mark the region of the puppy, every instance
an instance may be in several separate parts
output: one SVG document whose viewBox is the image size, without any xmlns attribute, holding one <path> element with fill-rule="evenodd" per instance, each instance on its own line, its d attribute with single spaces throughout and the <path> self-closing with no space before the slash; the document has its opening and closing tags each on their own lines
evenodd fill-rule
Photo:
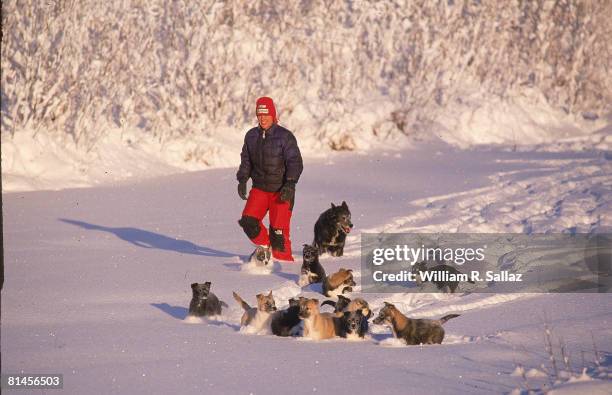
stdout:
<svg viewBox="0 0 612 395">
<path fill-rule="evenodd" d="M 408 345 L 429 344 L 440 344 L 443 340 L 445 332 L 441 325 L 450 319 L 460 316 L 456 314 L 447 315 L 438 320 L 424 319 L 411 319 L 402 314 L 392 303 L 385 302 L 385 306 L 380 310 L 378 317 L 372 322 L 375 324 L 381 324 L 385 323 L 391 326 L 395 337 L 404 339 Z"/>
<path fill-rule="evenodd" d="M 319 260 L 319 253 L 317 248 L 307 244 L 303 244 L 303 263 L 301 269 L 301 274 L 298 285 L 302 287 L 314 283 L 322 283 L 326 276 L 325 271 Z"/>
<path fill-rule="evenodd" d="M 287 309 L 274 313 L 271 322 L 271 327 L 273 335 L 285 337 L 298 335 L 299 331 L 299 326 L 301 322 L 301 318 L 299 317 L 300 309 L 300 301 L 305 299 L 303 296 L 298 299 L 293 298 L 289 299 L 289 306 Z"/>
<path fill-rule="evenodd" d="M 361 298 L 356 298 L 352 300 L 342 295 L 338 295 L 338 302 L 334 302 L 329 300 L 323 302 L 321 306 L 328 304 L 335 307 L 334 313 L 340 320 L 340 329 L 338 335 L 350 340 L 363 339 L 368 330 L 368 320 L 371 316 L 372 312 L 367 301 Z"/>
<path fill-rule="evenodd" d="M 358 340 L 364 338 L 368 331 L 368 322 L 367 317 L 363 315 L 362 310 L 358 309 L 353 311 L 345 311 L 340 318 L 340 330 L 338 335 L 349 340 Z"/>
<path fill-rule="evenodd" d="M 331 313 L 320 313 L 319 308 L 319 303 L 318 299 L 308 299 L 304 298 L 299 302 L 300 310 L 299 317 L 304 320 L 304 337 L 305 337 L 315 340 L 327 339 L 335 337 L 337 333 L 341 332 L 340 327 L 341 323 L 338 317 Z"/>
<path fill-rule="evenodd" d="M 260 267 L 272 267 L 273 260 L 272 258 L 271 251 L 270 247 L 257 246 L 253 253 L 250 255 L 249 260 L 250 263 Z"/>
<path fill-rule="evenodd" d="M 210 292 L 211 282 L 206 282 L 202 284 L 196 283 L 191 283 L 192 297 L 189 308 L 189 315 L 198 317 L 220 315 L 222 311 L 222 306 L 229 307 L 226 303 L 219 300 L 216 295 Z"/>
<path fill-rule="evenodd" d="M 323 294 L 328 297 L 336 297 L 347 292 L 352 292 L 353 288 L 356 284 L 353 279 L 352 269 L 345 269 L 341 268 L 338 272 L 326 277 L 323 283 Z"/>
<path fill-rule="evenodd" d="M 322 302 L 321 305 L 322 306 L 326 304 L 330 305 L 334 307 L 334 313 L 338 316 L 342 316 L 344 312 L 349 312 L 360 311 L 365 318 L 368 319 L 372 316 L 372 312 L 369 306 L 368 302 L 361 298 L 356 298 L 352 300 L 342 295 L 338 295 L 338 301 L 336 302 L 329 300 Z"/>
<path fill-rule="evenodd" d="M 447 265 L 442 263 L 431 268 L 427 268 L 426 262 L 422 261 L 417 263 L 413 266 L 412 271 L 417 277 L 417 284 L 420 284 L 424 281 L 420 273 L 423 272 L 446 272 L 455 275 L 462 273 L 454 267 Z M 458 287 L 460 281 L 455 281 L 433 280 L 432 283 L 441 291 L 447 289 L 450 293 L 454 293 Z M 468 279 L 467 282 L 474 284 L 475 282 Z"/>
<path fill-rule="evenodd" d="M 268 295 L 260 294 L 256 295 L 257 301 L 257 308 L 251 307 L 235 292 L 233 292 L 233 297 L 241 306 L 245 311 L 241 319 L 241 327 L 249 327 L 249 331 L 255 333 L 268 329 L 272 315 L 276 310 L 275 302 L 271 291 Z"/>
<path fill-rule="evenodd" d="M 350 232 L 353 227 L 351 220 L 351 213 L 345 201 L 344 200 L 340 206 L 336 206 L 331 202 L 331 208 L 322 213 L 315 224 L 314 231 L 314 239 L 313 244 L 319 251 L 319 255 L 327 252 L 333 256 L 342 256 L 345 244 L 346 236 Z"/>
</svg>

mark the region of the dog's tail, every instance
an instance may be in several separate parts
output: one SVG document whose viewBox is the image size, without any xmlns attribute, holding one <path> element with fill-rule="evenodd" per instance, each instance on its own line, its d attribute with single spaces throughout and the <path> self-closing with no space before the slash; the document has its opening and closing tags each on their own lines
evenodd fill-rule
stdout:
<svg viewBox="0 0 612 395">
<path fill-rule="evenodd" d="M 224 301 L 220 301 L 220 305 L 226 308 L 230 308 L 229 307 Z"/>
<path fill-rule="evenodd" d="M 235 300 L 239 303 L 244 310 L 249 310 L 251 307 L 235 292 L 233 292 L 233 296 Z"/>
<path fill-rule="evenodd" d="M 443 324 L 449 320 L 461 316 L 458 314 L 449 314 L 439 319 L 440 324 Z"/>
<path fill-rule="evenodd" d="M 326 304 L 331 306 L 335 308 L 336 306 L 336 302 L 331 300 L 326 300 L 321 303 L 321 306 L 326 305 Z"/>
</svg>

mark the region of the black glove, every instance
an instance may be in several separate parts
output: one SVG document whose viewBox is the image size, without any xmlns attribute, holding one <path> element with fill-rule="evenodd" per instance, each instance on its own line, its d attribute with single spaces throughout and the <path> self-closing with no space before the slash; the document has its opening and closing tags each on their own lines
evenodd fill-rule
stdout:
<svg viewBox="0 0 612 395">
<path fill-rule="evenodd" d="M 247 200 L 247 186 L 246 182 L 239 182 L 238 187 L 238 194 L 242 200 Z"/>
<path fill-rule="evenodd" d="M 283 201 L 289 202 L 292 210 L 293 206 L 295 195 L 295 187 L 296 183 L 292 181 L 287 181 L 283 186 L 280 191 L 280 200 Z"/>
</svg>

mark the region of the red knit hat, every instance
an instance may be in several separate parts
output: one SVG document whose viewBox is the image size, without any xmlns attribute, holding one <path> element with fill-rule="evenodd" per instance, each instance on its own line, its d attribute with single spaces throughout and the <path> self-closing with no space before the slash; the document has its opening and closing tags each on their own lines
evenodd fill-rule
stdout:
<svg viewBox="0 0 612 395">
<path fill-rule="evenodd" d="M 276 111 L 275 106 L 273 100 L 269 97 L 260 97 L 256 103 L 256 115 L 271 115 L 273 118 L 273 122 L 276 123 L 277 121 Z"/>
</svg>

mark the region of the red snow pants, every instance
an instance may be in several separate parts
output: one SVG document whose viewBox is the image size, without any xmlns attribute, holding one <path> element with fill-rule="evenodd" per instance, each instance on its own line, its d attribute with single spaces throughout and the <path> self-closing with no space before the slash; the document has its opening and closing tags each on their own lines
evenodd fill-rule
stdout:
<svg viewBox="0 0 612 395">
<path fill-rule="evenodd" d="M 272 246 L 272 254 L 275 259 L 293 262 L 290 237 L 290 223 L 292 212 L 292 207 L 290 207 L 290 202 L 280 201 L 280 192 L 268 192 L 255 188 L 251 188 L 245 207 L 242 213 L 242 218 L 239 223 L 247 219 L 256 226 L 251 227 L 250 232 L 241 224 L 253 243 L 257 245 Z M 268 211 L 269 211 L 270 232 L 268 232 L 262 221 Z"/>
</svg>

